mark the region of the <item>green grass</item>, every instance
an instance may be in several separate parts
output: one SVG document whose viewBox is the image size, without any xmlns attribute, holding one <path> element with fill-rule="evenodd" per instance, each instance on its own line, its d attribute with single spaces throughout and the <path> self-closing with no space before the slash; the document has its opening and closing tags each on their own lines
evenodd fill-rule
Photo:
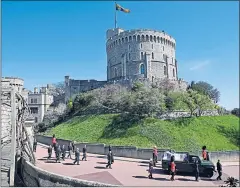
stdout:
<svg viewBox="0 0 240 188">
<path fill-rule="evenodd" d="M 226 150 L 238 150 L 239 132 L 239 118 L 231 115 L 225 116 L 204 117 L 192 118 L 181 118 L 181 119 L 165 121 L 157 119 L 149 118 L 143 120 L 139 122 L 128 118 L 123 118 L 118 115 L 99 115 L 95 116 L 75 117 L 68 121 L 53 128 L 44 134 L 50 136 L 54 134 L 59 138 L 73 140 L 80 142 L 102 143 L 114 145 L 122 145 L 142 147 L 147 148 L 155 145 L 159 148 L 170 148 L 179 151 L 193 151 L 200 150 L 203 145 L 206 145 L 210 151 Z"/>
</svg>

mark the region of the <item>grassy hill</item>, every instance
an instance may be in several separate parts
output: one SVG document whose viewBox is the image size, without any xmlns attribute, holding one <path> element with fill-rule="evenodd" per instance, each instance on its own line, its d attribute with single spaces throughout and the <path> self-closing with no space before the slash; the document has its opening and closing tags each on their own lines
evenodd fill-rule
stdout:
<svg viewBox="0 0 240 188">
<path fill-rule="evenodd" d="M 210 151 L 223 150 L 238 150 L 239 134 L 239 118 L 231 115 L 223 116 L 188 118 L 184 118 L 166 121 L 150 118 L 145 119 L 140 122 L 124 118 L 119 115 L 112 115 L 107 115 L 85 116 L 75 117 L 70 120 L 59 125 L 44 133 L 46 135 L 52 136 L 54 133 L 59 138 L 73 140 L 80 142 L 102 143 L 114 145 L 124 145 L 142 147 L 148 147 L 152 148 L 155 144 L 159 148 L 170 148 L 179 151 L 195 151 L 201 149 L 202 145 L 206 145 Z"/>
</svg>

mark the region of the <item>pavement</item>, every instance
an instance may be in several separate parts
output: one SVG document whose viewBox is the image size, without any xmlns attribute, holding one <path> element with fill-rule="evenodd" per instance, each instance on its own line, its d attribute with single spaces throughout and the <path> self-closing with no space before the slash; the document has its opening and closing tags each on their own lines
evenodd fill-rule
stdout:
<svg viewBox="0 0 240 188">
<path fill-rule="evenodd" d="M 157 164 L 157 168 L 156 166 L 153 173 L 153 179 L 148 179 L 148 164 L 146 160 L 134 159 L 130 158 L 116 157 L 111 169 L 106 169 L 107 160 L 106 156 L 102 155 L 92 154 L 87 154 L 87 161 L 80 161 L 80 165 L 73 165 L 73 160 L 69 159 L 66 159 L 60 163 L 56 163 L 54 158 L 47 160 L 47 150 L 46 146 L 42 145 L 38 145 L 37 150 L 35 154 L 36 160 L 36 166 L 43 169 L 57 174 L 76 178 L 85 180 L 94 181 L 111 184 L 123 186 L 138 186 L 136 187 L 145 186 L 165 186 L 185 186 L 183 187 L 202 186 L 206 187 L 213 186 L 218 187 L 223 184 L 226 179 L 230 176 L 239 177 L 239 163 L 233 162 L 227 163 L 223 163 L 223 172 L 222 181 L 216 181 L 217 173 L 211 178 L 200 178 L 199 182 L 195 181 L 193 176 L 175 175 L 175 181 L 170 181 L 170 176 L 162 172 L 161 168 L 161 164 Z M 52 157 L 55 157 L 55 153 L 53 153 Z M 74 155 L 71 157 L 74 158 Z"/>
</svg>

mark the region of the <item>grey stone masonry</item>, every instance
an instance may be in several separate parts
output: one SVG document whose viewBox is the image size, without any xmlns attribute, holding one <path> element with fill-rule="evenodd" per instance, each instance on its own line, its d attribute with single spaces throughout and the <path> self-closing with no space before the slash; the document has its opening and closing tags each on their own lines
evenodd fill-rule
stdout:
<svg viewBox="0 0 240 188">
<path fill-rule="evenodd" d="M 163 31 L 157 31 L 145 29 L 133 30 L 125 31 L 119 28 L 114 29 L 109 29 L 107 32 L 106 50 L 107 52 L 107 80 L 118 80 L 122 78 L 133 79 L 138 75 L 138 76 L 146 78 L 150 80 L 168 78 L 172 80 L 178 80 L 177 66 L 177 62 L 175 54 L 176 42 L 174 38 Z"/>
</svg>

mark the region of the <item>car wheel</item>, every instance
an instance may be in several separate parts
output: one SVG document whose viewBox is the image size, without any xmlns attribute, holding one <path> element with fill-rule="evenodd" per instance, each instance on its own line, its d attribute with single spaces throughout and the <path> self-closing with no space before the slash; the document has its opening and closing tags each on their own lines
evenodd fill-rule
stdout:
<svg viewBox="0 0 240 188">
<path fill-rule="evenodd" d="M 206 169 L 206 173 L 207 177 L 211 178 L 214 174 L 213 170 L 212 169 L 208 169 L 207 171 Z"/>
</svg>

